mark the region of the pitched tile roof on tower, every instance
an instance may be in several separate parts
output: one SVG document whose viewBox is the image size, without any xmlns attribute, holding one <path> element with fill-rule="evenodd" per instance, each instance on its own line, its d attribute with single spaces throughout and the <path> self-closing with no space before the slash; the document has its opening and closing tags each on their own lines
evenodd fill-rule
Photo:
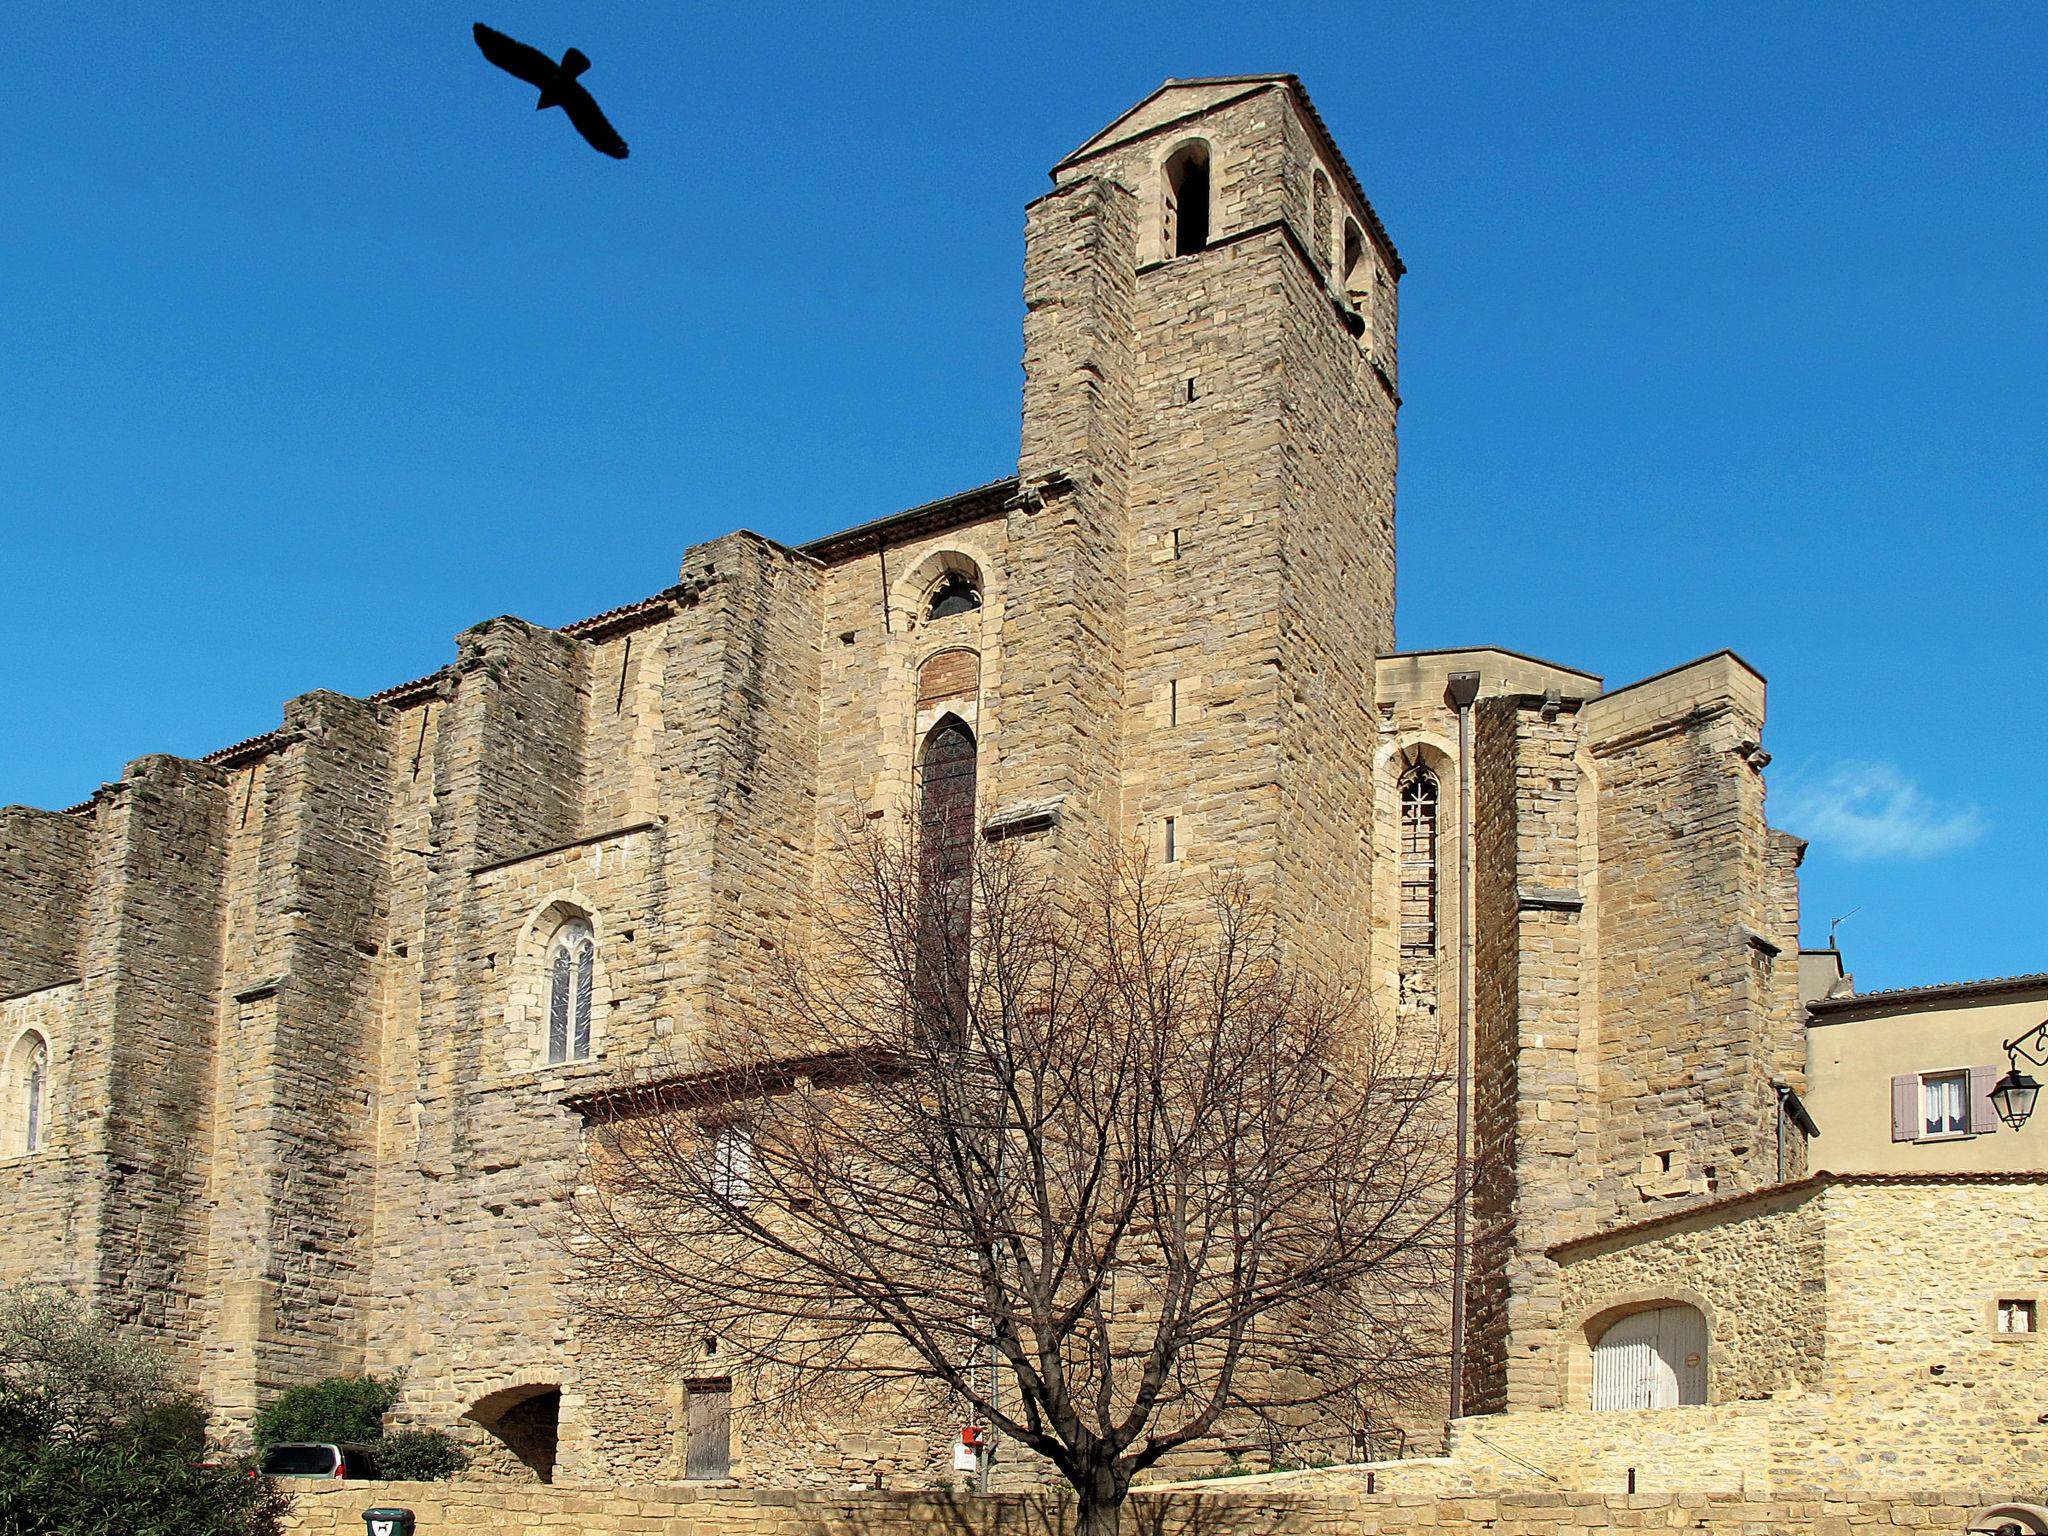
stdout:
<svg viewBox="0 0 2048 1536">
<path fill-rule="evenodd" d="M 1243 85 L 1253 90 L 1276 87 L 1290 91 L 1320 148 L 1364 212 L 1370 232 L 1391 259 L 1397 278 L 1407 270 L 1387 230 L 1298 76 L 1288 73 L 1169 79 L 1147 97 L 1123 113 L 1055 165 L 1053 175 L 1110 147 L 1117 129 L 1168 92 L 1192 88 Z"/>
</svg>

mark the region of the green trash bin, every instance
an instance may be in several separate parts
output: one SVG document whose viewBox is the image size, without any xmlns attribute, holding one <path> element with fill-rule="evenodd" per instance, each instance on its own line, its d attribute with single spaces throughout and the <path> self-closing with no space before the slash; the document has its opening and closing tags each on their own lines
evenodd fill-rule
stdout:
<svg viewBox="0 0 2048 1536">
<path fill-rule="evenodd" d="M 414 1536 L 415 1526 L 415 1517 L 412 1509 L 395 1508 L 373 1508 L 363 1512 L 366 1528 L 366 1536 Z"/>
</svg>

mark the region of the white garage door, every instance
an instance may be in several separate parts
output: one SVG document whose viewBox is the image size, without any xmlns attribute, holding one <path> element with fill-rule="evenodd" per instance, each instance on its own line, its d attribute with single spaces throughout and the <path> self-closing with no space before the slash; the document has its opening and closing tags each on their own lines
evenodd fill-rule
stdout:
<svg viewBox="0 0 2048 1536">
<path fill-rule="evenodd" d="M 1706 1333 L 1703 1316 L 1691 1306 L 1672 1305 L 1630 1314 L 1610 1326 L 1594 1346 L 1593 1408 L 1600 1410 L 1668 1407 L 1706 1402 Z"/>
</svg>

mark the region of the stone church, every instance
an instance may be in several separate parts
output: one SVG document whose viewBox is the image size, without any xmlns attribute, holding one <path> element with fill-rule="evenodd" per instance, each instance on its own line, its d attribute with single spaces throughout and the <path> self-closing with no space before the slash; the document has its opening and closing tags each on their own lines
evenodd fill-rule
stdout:
<svg viewBox="0 0 2048 1536">
<path fill-rule="evenodd" d="M 502 1471 L 574 1480 L 685 1475 L 687 1426 L 727 1388 L 712 1375 L 630 1403 L 579 1345 L 564 1253 L 583 1122 L 569 1103 L 645 1059 L 682 1059 L 774 963 L 764 944 L 810 901 L 832 828 L 850 817 L 903 816 L 938 783 L 972 799 L 984 838 L 1031 837 L 1054 859 L 1136 839 L 1166 865 L 1246 871 L 1306 963 L 1366 964 L 1387 1014 L 1468 1024 L 1475 1192 L 1460 1406 L 1467 1415 L 1577 1410 L 1592 1320 L 1668 1302 L 1698 1305 L 1711 1328 L 1690 1358 L 1710 1398 L 1729 1332 L 1705 1281 L 1589 1275 L 1574 1244 L 1802 1182 L 1808 1170 L 1797 933 L 1800 843 L 1766 823 L 1763 678 L 1727 650 L 1626 685 L 1497 647 L 1399 651 L 1394 610 L 1399 254 L 1358 179 L 1293 76 L 1170 81 L 1059 162 L 1025 220 L 1022 440 L 1015 475 L 796 547 L 744 530 L 685 551 L 673 586 L 560 630 L 497 617 L 462 633 L 444 669 L 362 699 L 316 691 L 286 703 L 281 728 L 196 760 L 146 755 L 79 807 L 0 812 L 1 1281 L 58 1281 L 165 1346 L 234 1423 L 286 1386 L 343 1370 L 404 1371 L 403 1416 L 465 1433 Z M 716 1471 L 753 1481 L 922 1476 L 949 1463 L 950 1426 L 856 1427 L 795 1440 L 741 1423 Z"/>
</svg>

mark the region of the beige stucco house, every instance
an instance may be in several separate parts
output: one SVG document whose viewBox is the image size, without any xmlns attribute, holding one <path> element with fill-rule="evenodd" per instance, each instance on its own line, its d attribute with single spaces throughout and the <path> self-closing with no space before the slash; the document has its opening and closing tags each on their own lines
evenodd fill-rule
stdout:
<svg viewBox="0 0 2048 1536">
<path fill-rule="evenodd" d="M 2031 1118 L 2016 1131 L 2000 1122 L 1989 1100 L 1990 1089 L 2010 1066 L 2005 1046 L 2048 1019 L 2048 973 L 1816 998 L 1808 1004 L 1806 1101 L 1821 1134 L 1812 1152 L 1815 1164 L 1839 1172 L 1947 1172 L 2048 1169 L 2048 1114 Z"/>
</svg>

